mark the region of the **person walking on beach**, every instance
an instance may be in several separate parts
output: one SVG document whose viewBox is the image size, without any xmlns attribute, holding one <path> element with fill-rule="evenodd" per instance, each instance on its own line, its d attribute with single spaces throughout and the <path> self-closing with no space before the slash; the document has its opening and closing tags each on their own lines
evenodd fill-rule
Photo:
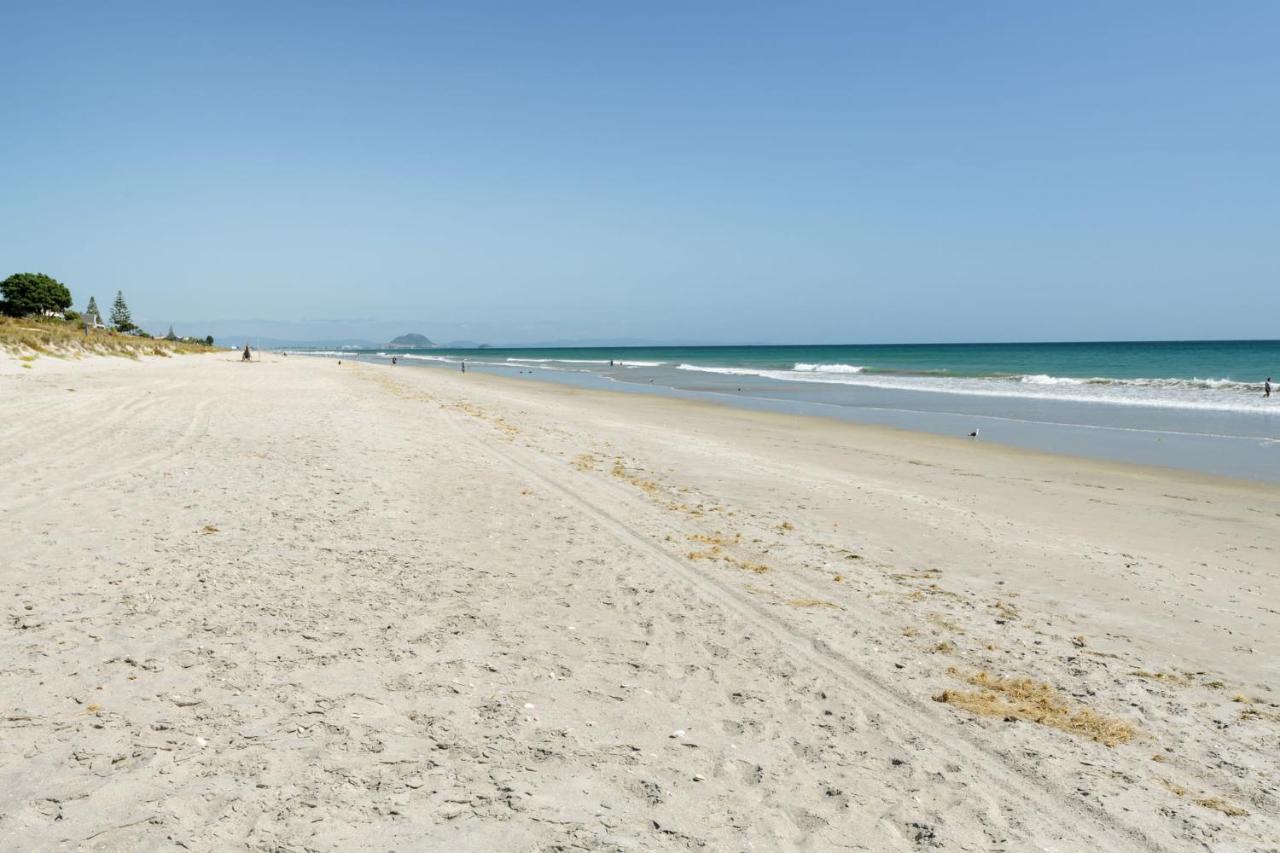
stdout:
<svg viewBox="0 0 1280 853">
<path fill-rule="evenodd" d="M 397 363 L 397 359 L 396 357 L 392 357 L 391 362 L 392 366 L 395 366 Z"/>
<path fill-rule="evenodd" d="M 1271 377 L 1267 377 L 1264 383 L 1264 398 L 1270 398 L 1272 391 L 1272 382 Z"/>
<path fill-rule="evenodd" d="M 460 362 L 461 373 L 465 374 L 466 370 L 466 367 L 465 360 L 464 360 Z"/>
<path fill-rule="evenodd" d="M 242 361 L 246 362 L 251 361 L 251 352 L 250 348 L 248 344 L 246 344 L 243 353 L 242 357 Z"/>
</svg>

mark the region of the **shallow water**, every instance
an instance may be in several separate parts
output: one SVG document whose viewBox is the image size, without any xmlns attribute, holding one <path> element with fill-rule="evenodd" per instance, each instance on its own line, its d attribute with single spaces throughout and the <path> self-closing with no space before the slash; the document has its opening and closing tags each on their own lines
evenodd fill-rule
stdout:
<svg viewBox="0 0 1280 853">
<path fill-rule="evenodd" d="M 1087 457 L 1158 465 L 1280 483 L 1280 395 L 1266 399 L 1250 375 L 1267 375 L 1268 364 L 1280 364 L 1279 342 L 1211 342 L 1162 344 L 1054 344 L 899 347 L 782 347 L 428 351 L 342 353 L 346 356 L 388 363 L 392 354 L 403 364 L 457 369 L 464 358 L 471 370 L 592 387 L 709 399 L 749 408 L 822 416 L 958 436 L 979 430 L 980 440 Z"/>
</svg>

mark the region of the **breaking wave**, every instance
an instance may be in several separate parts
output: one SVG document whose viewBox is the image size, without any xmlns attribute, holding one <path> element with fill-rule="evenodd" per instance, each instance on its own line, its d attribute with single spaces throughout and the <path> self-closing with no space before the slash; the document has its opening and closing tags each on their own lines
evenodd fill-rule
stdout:
<svg viewBox="0 0 1280 853">
<path fill-rule="evenodd" d="M 610 365 L 628 367 L 658 367 L 667 363 L 659 361 L 649 361 L 615 360 L 611 361 L 606 359 L 569 359 L 508 357 L 505 361 L 522 364 L 585 364 Z"/>
<path fill-rule="evenodd" d="M 796 363 L 792 369 L 799 372 L 831 373 L 858 374 L 864 372 L 865 368 L 862 366 L 839 363 L 831 364 L 820 364 Z"/>
<path fill-rule="evenodd" d="M 455 357 L 421 355 L 409 353 L 403 354 L 396 353 L 395 358 L 402 359 L 451 363 L 457 363 L 461 360 Z M 379 353 L 385 357 L 391 357 L 389 354 L 385 354 Z"/>
<path fill-rule="evenodd" d="M 1261 384 L 1224 379 L 1063 377 L 1040 374 L 1025 374 L 983 377 L 963 377 L 869 372 L 852 365 L 839 365 L 837 370 L 825 369 L 833 365 L 796 364 L 793 369 L 712 366 L 681 363 L 677 369 L 721 375 L 755 376 L 778 381 L 834 384 L 873 388 L 980 396 L 1054 400 L 1121 405 L 1227 411 L 1265 411 Z"/>
</svg>

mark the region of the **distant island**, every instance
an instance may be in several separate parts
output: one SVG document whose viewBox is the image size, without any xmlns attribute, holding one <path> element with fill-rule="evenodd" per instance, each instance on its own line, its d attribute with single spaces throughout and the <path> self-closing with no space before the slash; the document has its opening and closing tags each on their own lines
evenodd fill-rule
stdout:
<svg viewBox="0 0 1280 853">
<path fill-rule="evenodd" d="M 385 348 L 406 349 L 419 349 L 423 348 L 444 349 L 487 349 L 491 345 L 483 343 L 477 343 L 473 341 L 452 341 L 441 344 L 437 344 L 425 336 L 417 333 L 408 333 L 397 337 L 385 344 L 381 345 Z"/>
<path fill-rule="evenodd" d="M 434 346 L 433 342 L 428 338 L 423 335 L 415 333 L 408 333 L 397 337 L 390 341 L 386 346 L 396 348 L 429 348 Z"/>
</svg>

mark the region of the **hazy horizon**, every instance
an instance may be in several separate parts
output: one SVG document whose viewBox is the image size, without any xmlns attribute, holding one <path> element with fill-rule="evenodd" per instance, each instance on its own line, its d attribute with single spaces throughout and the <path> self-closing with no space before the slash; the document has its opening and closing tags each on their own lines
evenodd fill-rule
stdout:
<svg viewBox="0 0 1280 853">
<path fill-rule="evenodd" d="M 514 339 L 490 338 L 480 334 L 463 335 L 433 334 L 421 330 L 431 328 L 430 322 L 399 329 L 404 324 L 397 321 L 380 321 L 375 326 L 401 330 L 392 333 L 340 334 L 300 337 L 301 333 L 275 321 L 239 321 L 229 320 L 206 323 L 176 321 L 172 324 L 179 334 L 198 336 L 201 329 L 221 331 L 205 331 L 226 345 L 268 341 L 267 346 L 297 344 L 301 346 L 330 343 L 382 345 L 403 334 L 424 334 L 436 346 L 447 348 L 448 343 L 467 341 L 495 349 L 581 348 L 730 347 L 940 346 L 1042 344 L 1185 343 L 1271 342 L 1280 341 L 1280 337 L 1262 338 L 1182 338 L 1075 339 L 929 340 L 906 341 L 894 340 L 816 340 L 806 341 L 747 339 L 694 339 L 625 338 L 602 336 L 587 336 L 580 338 L 540 338 Z M 306 329 L 323 332 L 328 326 L 307 324 Z M 171 324 L 166 322 L 153 327 L 162 332 Z M 337 324 L 345 327 L 346 321 Z"/>
<path fill-rule="evenodd" d="M 1264 3 L 1174 3 L 864 7 L 834 2 L 756 9 L 733 4 L 574 5 L 279 6 L 128 4 L 9 7 L 3 17 L 15 49 L 0 58 L 0 113 L 13 131 L 0 138 L 0 274 L 40 270 L 68 284 L 80 309 L 92 294 L 103 307 L 122 289 L 138 321 L 154 331 L 241 336 L 383 340 L 407 332 L 490 343 L 598 339 L 778 344 L 1271 339 L 1279 337 L 1280 123 L 1271 89 L 1280 75 L 1280 7 Z"/>
</svg>

